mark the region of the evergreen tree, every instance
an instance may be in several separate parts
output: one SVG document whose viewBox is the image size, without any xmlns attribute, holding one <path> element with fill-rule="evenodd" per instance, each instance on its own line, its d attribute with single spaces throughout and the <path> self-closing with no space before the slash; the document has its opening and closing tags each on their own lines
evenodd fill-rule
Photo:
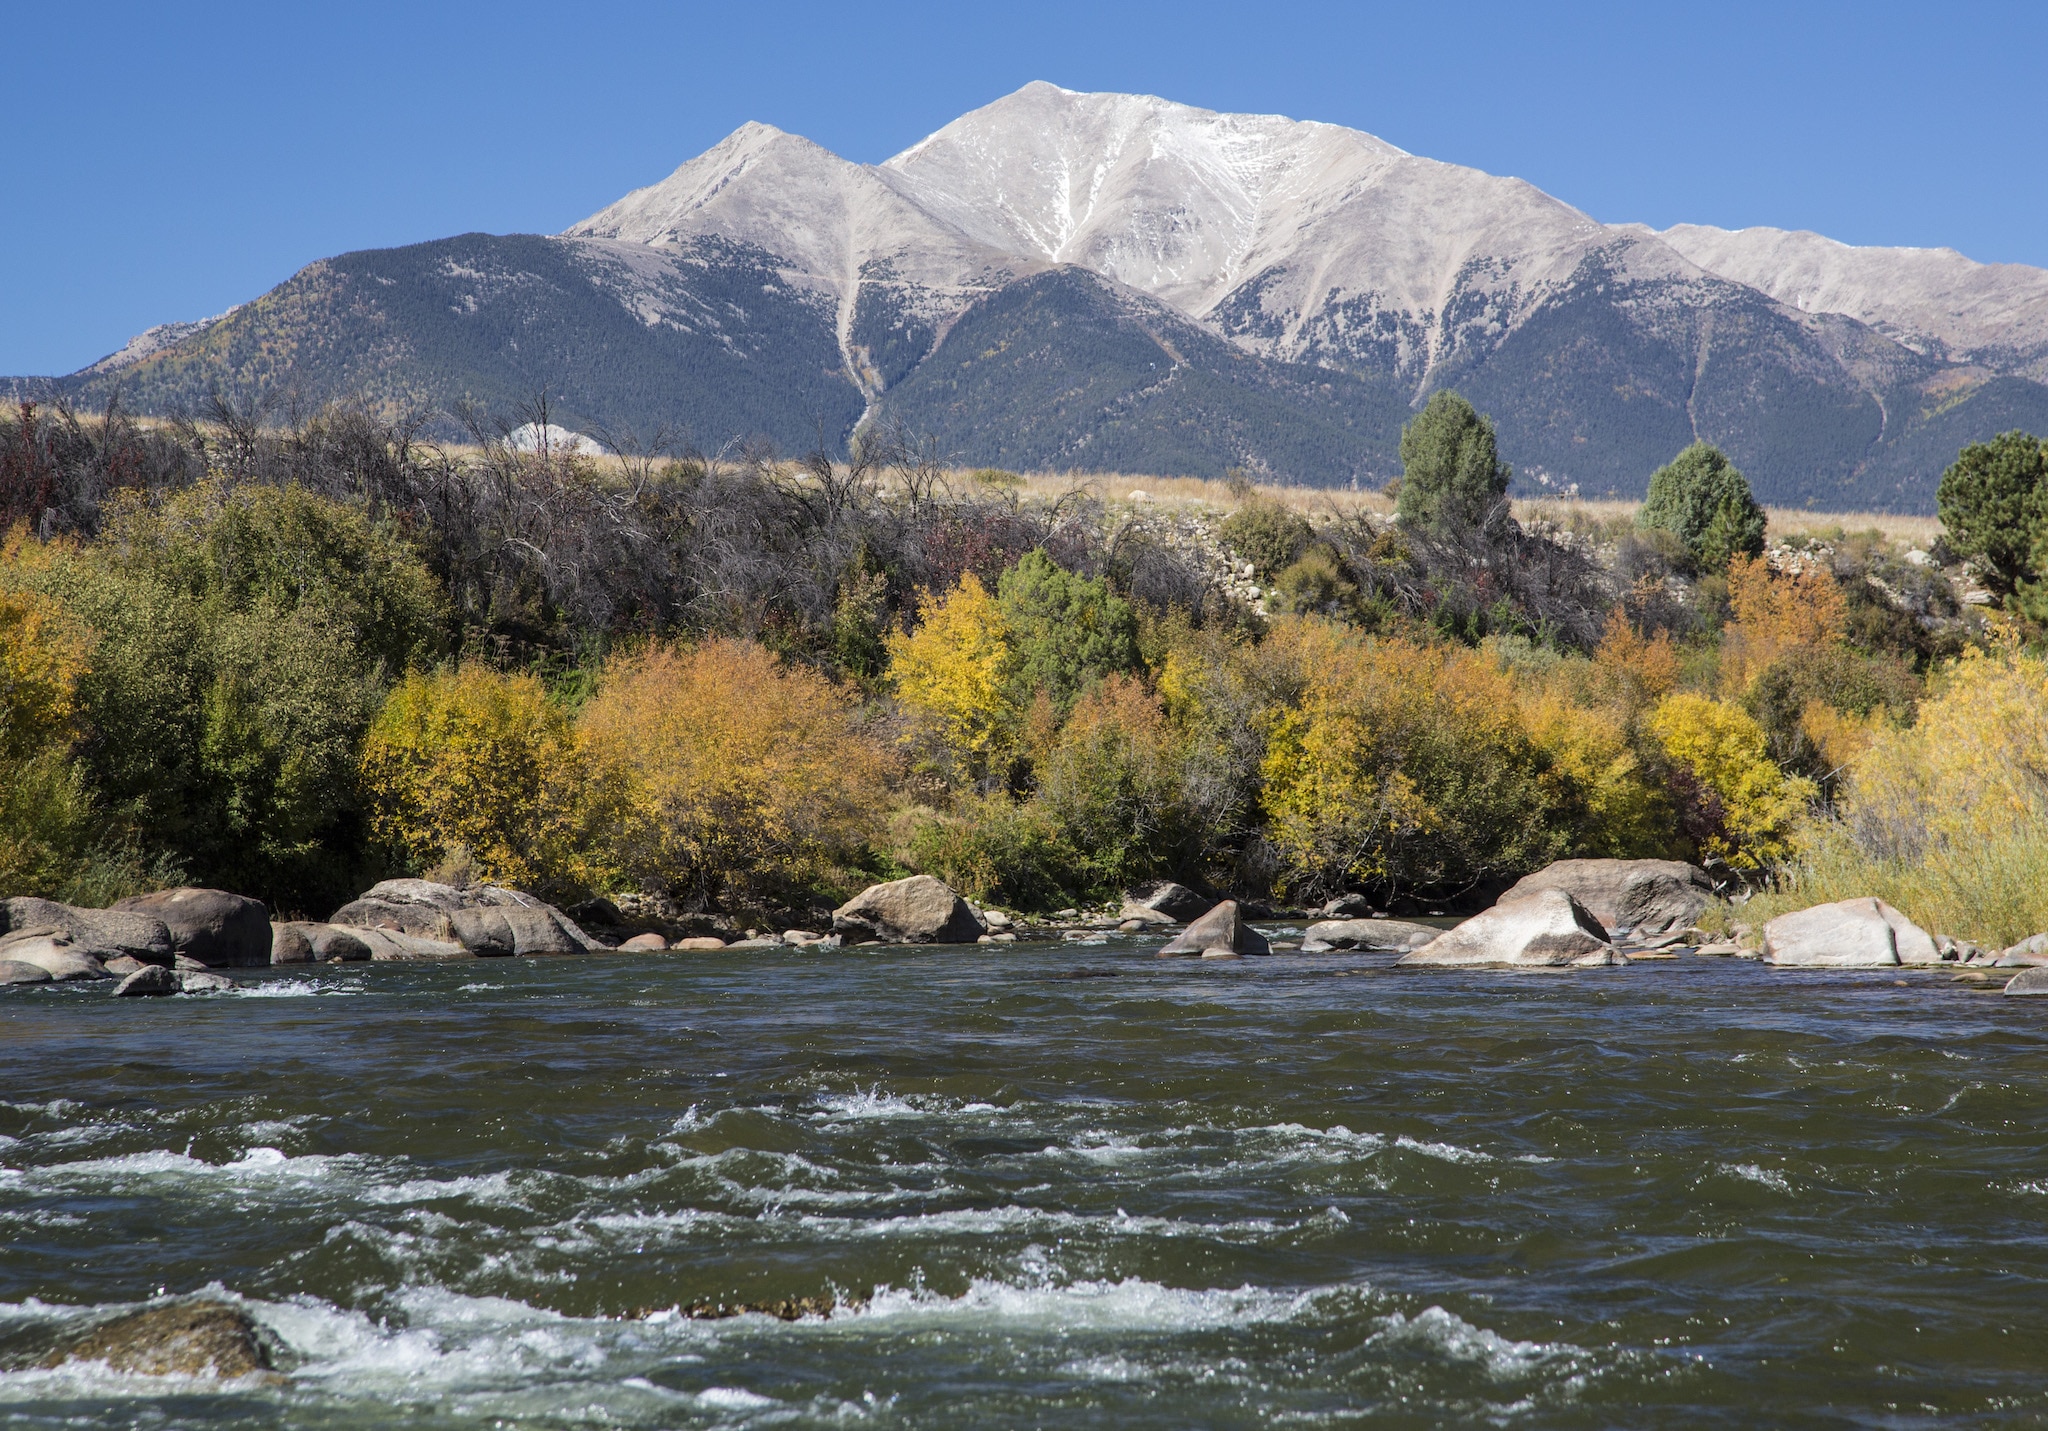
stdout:
<svg viewBox="0 0 2048 1431">
<path fill-rule="evenodd" d="M 1758 556 L 1763 552 L 1766 516 L 1754 498 L 1746 478 L 1717 447 L 1702 441 L 1693 443 L 1652 476 L 1644 504 L 1637 517 L 1640 526 L 1668 531 L 1679 539 L 1698 570 L 1723 571 L 1734 555 Z"/>
<path fill-rule="evenodd" d="M 1493 425 L 1457 393 L 1445 389 L 1434 394 L 1422 411 L 1404 427 L 1399 449 L 1404 471 L 1397 503 L 1398 516 L 1404 525 L 1446 536 L 1484 525 L 1506 493 L 1513 469 L 1499 461 Z"/>
<path fill-rule="evenodd" d="M 2021 595 L 2038 594 L 2038 584 L 2030 581 L 2048 561 L 2048 444 L 2023 431 L 2009 431 L 1987 443 L 1967 445 L 1943 475 L 1937 494 L 1938 513 L 1954 548 L 1963 555 L 1981 557 L 1988 568 L 1986 575 L 2000 595 Z"/>
</svg>

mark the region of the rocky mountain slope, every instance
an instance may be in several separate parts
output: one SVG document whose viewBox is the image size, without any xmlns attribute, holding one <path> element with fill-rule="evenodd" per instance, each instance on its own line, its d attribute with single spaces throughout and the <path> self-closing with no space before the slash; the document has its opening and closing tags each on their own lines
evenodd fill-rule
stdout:
<svg viewBox="0 0 2048 1431">
<path fill-rule="evenodd" d="M 1810 234 L 1604 225 L 1521 181 L 1410 155 L 1360 131 L 1269 116 L 1218 114 L 1146 96 L 1073 93 L 1039 82 L 969 114 L 879 166 L 854 165 L 799 137 L 751 123 L 669 175 L 554 237 L 476 235 L 325 260 L 216 321 L 157 329 L 58 386 L 89 402 L 114 390 L 145 409 L 191 404 L 210 386 L 505 406 L 545 385 L 572 426 L 612 432 L 670 427 L 704 446 L 761 434 L 788 450 L 840 446 L 861 420 L 899 421 L 968 463 L 1216 474 L 1234 466 L 1306 483 L 1377 482 L 1396 472 L 1399 424 L 1432 389 L 1454 384 L 1493 414 L 1524 481 L 1628 495 L 1695 436 L 1726 446 L 1769 501 L 1924 511 L 1942 466 L 1961 443 L 2016 425 L 2048 431 L 2048 271 L 1973 263 L 1947 250 L 1853 249 Z"/>
</svg>

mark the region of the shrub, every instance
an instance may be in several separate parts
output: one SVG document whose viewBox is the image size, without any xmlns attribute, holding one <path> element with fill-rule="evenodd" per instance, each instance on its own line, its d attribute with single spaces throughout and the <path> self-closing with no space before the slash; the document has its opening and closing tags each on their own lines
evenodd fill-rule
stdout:
<svg viewBox="0 0 2048 1431">
<path fill-rule="evenodd" d="M 1493 424 L 1454 391 L 1442 390 L 1432 395 L 1422 412 L 1404 426 L 1400 446 L 1403 474 L 1397 500 L 1397 514 L 1403 523 L 1433 534 L 1452 535 L 1482 527 L 1503 503 L 1513 471 L 1499 460 Z"/>
<path fill-rule="evenodd" d="M 1251 562 L 1260 581 L 1271 584 L 1276 575 L 1296 562 L 1314 539 L 1313 527 L 1302 517 L 1278 501 L 1263 496 L 1248 499 L 1218 526 L 1217 536 L 1242 559 Z"/>
<path fill-rule="evenodd" d="M 0 761 L 22 761 L 49 749 L 67 750 L 74 735 L 76 687 L 85 667 L 91 639 L 82 626 L 57 601 L 33 591 L 0 590 Z"/>
<path fill-rule="evenodd" d="M 1019 713 L 1012 704 L 1012 679 L 1015 663 L 1008 624 L 977 576 L 963 573 L 956 588 L 943 599 L 926 592 L 919 602 L 919 622 L 914 632 L 890 634 L 888 673 L 900 699 L 913 712 L 937 728 L 975 777 L 986 773 L 998 750 L 1011 741 Z"/>
<path fill-rule="evenodd" d="M 1722 669 L 1724 692 L 1740 695 L 1760 671 L 1789 656 L 1844 644 L 1848 629 L 1848 605 L 1840 587 L 1829 573 L 1817 569 L 1798 576 L 1776 572 L 1762 559 L 1738 556 L 1727 566 L 1728 598 L 1735 622 L 1723 634 Z"/>
<path fill-rule="evenodd" d="M 1550 682 L 1524 692 L 1519 700 L 1522 719 L 1536 752 L 1545 824 L 1559 836 L 1561 857 L 1655 858 L 1684 853 L 1674 835 L 1674 812 L 1668 792 L 1652 781 L 1631 740 L 1626 708 L 1586 704 L 1562 688 L 1562 682 Z"/>
<path fill-rule="evenodd" d="M 2048 456 L 2048 445 L 2027 432 L 2009 431 L 1986 443 L 1967 445 L 1942 476 L 1937 493 L 1937 512 L 1957 553 L 1981 558 L 1991 585 L 2002 596 L 2012 596 L 2048 565 Z"/>
<path fill-rule="evenodd" d="M 1008 706 L 1022 710 L 1042 691 L 1062 713 L 1070 707 L 1081 689 L 1107 674 L 1132 670 L 1139 664 L 1135 615 L 1128 603 L 1111 593 L 1105 581 L 1062 570 L 1042 551 L 1031 551 L 1001 575 L 996 598 L 1013 657 L 1008 673 Z"/>
<path fill-rule="evenodd" d="M 1722 828 L 1705 833 L 1701 854 L 1740 870 L 1758 871 L 1791 853 L 1790 829 L 1817 791 L 1809 780 L 1788 776 L 1770 759 L 1766 734 L 1756 720 L 1739 707 L 1696 694 L 1682 693 L 1665 698 L 1650 714 L 1648 726 L 1670 759 L 1680 764 L 1718 801 Z"/>
<path fill-rule="evenodd" d="M 1758 556 L 1763 552 L 1766 517 L 1743 474 L 1714 446 L 1702 441 L 1694 443 L 1653 474 L 1638 520 L 1642 527 L 1670 532 L 1681 544 L 1694 570 L 1706 572 L 1722 570 L 1735 555 Z"/>
<path fill-rule="evenodd" d="M 935 876 L 971 900 L 1025 910 L 1053 910 L 1088 898 L 1095 879 L 1084 855 L 1065 838 L 1051 812 L 1036 802 L 1018 802 L 1004 792 L 963 796 L 945 813 L 922 809 L 906 812 L 896 858 L 912 869 Z"/>
<path fill-rule="evenodd" d="M 1112 675 L 1081 697 L 1040 768 L 1036 802 L 1049 815 L 1069 845 L 1086 853 L 1091 893 L 1110 894 L 1138 880 L 1167 871 L 1189 843 L 1189 823 L 1184 804 L 1179 744 L 1157 700 L 1133 677 Z"/>
<path fill-rule="evenodd" d="M 881 744 L 860 727 L 850 696 L 814 671 L 784 666 L 757 644 L 726 638 L 685 649 L 663 645 L 607 663 L 601 688 L 578 721 L 605 817 L 610 862 L 621 876 L 646 888 L 662 889 L 703 907 L 842 891 L 845 867 L 862 855 L 875 813 L 884 808 L 890 761 Z"/>
<path fill-rule="evenodd" d="M 1537 776 L 1537 756 L 1518 715 L 1513 686 L 1492 661 L 1475 651 L 1342 635 L 1323 623 L 1296 621 L 1276 630 L 1276 639 L 1294 647 L 1307 685 L 1299 704 L 1270 717 L 1271 738 L 1263 769 L 1270 838 L 1283 856 L 1285 887 L 1307 895 L 1360 885 L 1389 892 L 1462 889 L 1486 877 L 1535 867 L 1554 857 L 1563 842 L 1544 823 L 1545 792 Z"/>
<path fill-rule="evenodd" d="M 462 863 L 476 880 L 557 894 L 580 886 L 577 853 L 580 763 L 568 717 L 549 699 L 541 681 L 532 675 L 509 675 L 471 664 L 407 678 L 390 693 L 364 741 L 360 768 L 371 811 L 370 830 L 400 865 L 416 872 Z"/>
</svg>

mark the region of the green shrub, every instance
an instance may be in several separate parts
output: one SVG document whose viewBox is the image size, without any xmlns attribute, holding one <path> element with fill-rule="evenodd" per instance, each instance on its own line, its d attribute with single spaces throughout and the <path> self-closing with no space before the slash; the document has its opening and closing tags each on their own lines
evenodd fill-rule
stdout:
<svg viewBox="0 0 2048 1431">
<path fill-rule="evenodd" d="M 1251 562 L 1261 583 L 1271 583 L 1279 573 L 1296 562 L 1314 539 L 1313 527 L 1302 516 L 1271 498 L 1254 497 L 1240 505 L 1216 530 L 1220 540 L 1242 559 Z"/>
<path fill-rule="evenodd" d="M 1397 513 L 1403 524 L 1445 536 L 1472 530 L 1486 522 L 1507 492 L 1513 471 L 1498 459 L 1496 436 L 1491 422 L 1454 391 L 1442 390 L 1432 395 L 1422 412 L 1404 426 L 1400 446 L 1403 474 L 1397 500 Z"/>
<path fill-rule="evenodd" d="M 1734 555 L 1758 556 L 1763 550 L 1767 516 L 1755 501 L 1747 480 L 1714 445 L 1697 441 L 1653 474 L 1638 520 L 1643 528 L 1671 533 L 1680 542 L 1693 569 L 1699 573 L 1724 570 Z"/>
<path fill-rule="evenodd" d="M 1937 492 L 1937 510 L 1954 548 L 1963 555 L 1982 558 L 1990 584 L 2001 596 L 2018 597 L 2023 607 L 2038 608 L 2034 619 L 2048 621 L 2048 584 L 2038 581 L 2048 569 L 2048 445 L 2027 432 L 2009 431 L 1987 443 L 1968 445 L 1943 475 Z"/>
<path fill-rule="evenodd" d="M 1059 567 L 1042 551 L 1031 551 L 1000 576 L 996 598 L 1011 643 L 1010 698 L 1016 710 L 1027 710 L 1040 692 L 1064 713 L 1084 687 L 1109 674 L 1134 670 L 1139 664 L 1136 615 L 1129 604 L 1111 592 L 1104 579 L 1085 577 Z"/>
</svg>

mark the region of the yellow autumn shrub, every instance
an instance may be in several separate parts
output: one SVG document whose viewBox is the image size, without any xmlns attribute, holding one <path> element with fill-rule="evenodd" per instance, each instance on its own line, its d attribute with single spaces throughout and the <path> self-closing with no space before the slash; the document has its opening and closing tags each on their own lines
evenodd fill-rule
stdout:
<svg viewBox="0 0 2048 1431">
<path fill-rule="evenodd" d="M 1526 686 L 1519 699 L 1521 718 L 1538 755 L 1545 798 L 1545 819 L 1564 841 L 1564 853 L 1572 857 L 1649 858 L 1686 853 L 1675 838 L 1672 803 L 1666 790 L 1650 778 L 1632 741 L 1626 708 L 1580 701 L 1561 681 Z"/>
<path fill-rule="evenodd" d="M 972 775 L 984 773 L 1000 747 L 1010 739 L 1018 716 L 1007 692 L 1015 658 L 1010 633 L 1000 608 L 975 574 L 965 572 L 953 591 L 941 597 L 927 591 L 920 600 L 918 622 L 913 631 L 892 633 L 886 642 L 889 655 L 888 676 L 905 707 L 936 728 L 950 746 L 964 758 Z"/>
<path fill-rule="evenodd" d="M 686 898 L 741 901 L 839 886 L 844 865 L 858 856 L 885 807 L 892 760 L 883 745 L 863 728 L 852 696 L 813 670 L 785 665 L 758 644 L 726 638 L 688 648 L 658 646 L 608 662 L 597 694 L 578 717 L 612 865 L 624 878 Z"/>
<path fill-rule="evenodd" d="M 0 588 L 0 760 L 22 760 L 48 749 L 68 747 L 72 740 L 77 684 L 85 669 L 91 645 L 90 633 L 56 601 L 38 592 Z"/>
<path fill-rule="evenodd" d="M 583 884 L 590 873 L 580 855 L 581 770 L 576 741 L 566 714 L 549 699 L 541 680 L 472 664 L 406 678 L 391 691 L 365 737 L 360 762 L 372 836 L 414 869 L 427 872 L 454 860 L 482 881 L 557 893 Z"/>
<path fill-rule="evenodd" d="M 1760 870 L 1790 854 L 1792 827 L 1818 792 L 1810 780 L 1789 776 L 1770 759 L 1766 734 L 1757 721 L 1740 707 L 1690 692 L 1665 697 L 1650 714 L 1647 726 L 1671 760 L 1687 769 L 1698 783 L 1718 800 L 1722 816 L 1719 830 L 1705 836 L 1703 854 L 1738 869 Z"/>
<path fill-rule="evenodd" d="M 1513 684 L 1492 659 L 1464 648 L 1364 638 L 1324 622 L 1299 617 L 1278 623 L 1270 640 L 1292 650 L 1306 685 L 1299 703 L 1272 713 L 1263 773 L 1269 837 L 1283 858 L 1283 885 L 1292 893 L 1313 894 L 1355 884 L 1387 890 L 1460 888 L 1486 876 L 1541 866 L 1563 845 L 1543 819 L 1546 800 L 1535 747 L 1521 721 Z"/>
</svg>

